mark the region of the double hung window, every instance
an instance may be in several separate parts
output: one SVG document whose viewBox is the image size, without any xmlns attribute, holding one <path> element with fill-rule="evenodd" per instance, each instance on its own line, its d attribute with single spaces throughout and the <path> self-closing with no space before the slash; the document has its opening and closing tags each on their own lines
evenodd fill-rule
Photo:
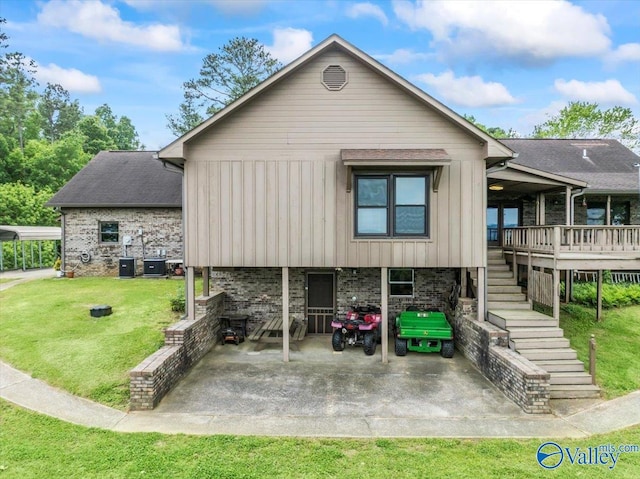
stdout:
<svg viewBox="0 0 640 479">
<path fill-rule="evenodd" d="M 119 239 L 119 226 L 117 222 L 99 222 L 99 241 L 102 243 L 118 243 Z"/>
<path fill-rule="evenodd" d="M 355 217 L 355 236 L 404 237 L 427 237 L 429 233 L 428 222 L 428 195 L 429 175 L 408 175 L 387 174 L 383 175 L 359 175 L 355 176 L 356 194 Z"/>
</svg>

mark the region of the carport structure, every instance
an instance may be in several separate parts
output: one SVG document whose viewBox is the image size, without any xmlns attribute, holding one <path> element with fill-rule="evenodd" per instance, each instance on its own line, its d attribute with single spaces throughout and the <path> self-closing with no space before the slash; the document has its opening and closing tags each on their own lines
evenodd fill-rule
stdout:
<svg viewBox="0 0 640 479">
<path fill-rule="evenodd" d="M 16 226 L 0 225 L 0 271 L 4 271 L 5 268 L 3 254 L 2 243 L 11 241 L 13 242 L 14 262 L 14 269 L 18 269 L 18 241 L 21 245 L 20 249 L 22 261 L 22 269 L 26 271 L 26 258 L 25 243 L 29 241 L 31 258 L 31 265 L 35 264 L 34 242 L 36 242 L 38 247 L 38 264 L 42 269 L 42 241 L 61 241 L 61 228 L 48 226 Z"/>
</svg>

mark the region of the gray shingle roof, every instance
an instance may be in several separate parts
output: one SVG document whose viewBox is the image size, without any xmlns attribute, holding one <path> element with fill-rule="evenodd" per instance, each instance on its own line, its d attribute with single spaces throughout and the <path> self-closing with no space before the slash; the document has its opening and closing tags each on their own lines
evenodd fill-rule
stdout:
<svg viewBox="0 0 640 479">
<path fill-rule="evenodd" d="M 589 192 L 600 191 L 605 192 L 633 193 L 638 191 L 638 170 L 633 165 L 640 162 L 640 157 L 624 146 L 616 140 L 594 139 L 585 140 L 571 139 L 501 139 L 500 141 L 520 155 L 512 162 L 568 177 L 585 181 L 589 184 Z"/>
<path fill-rule="evenodd" d="M 155 151 L 103 151 L 98 154 L 47 202 L 47 206 L 66 207 L 182 207 L 182 176 L 179 172 L 164 167 L 161 161 L 154 159 Z"/>
</svg>

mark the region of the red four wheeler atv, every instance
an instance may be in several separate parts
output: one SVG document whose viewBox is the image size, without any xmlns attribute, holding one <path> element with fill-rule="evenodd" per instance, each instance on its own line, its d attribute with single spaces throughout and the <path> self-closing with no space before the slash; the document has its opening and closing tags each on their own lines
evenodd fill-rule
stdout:
<svg viewBox="0 0 640 479">
<path fill-rule="evenodd" d="M 382 317 L 380 307 L 372 305 L 360 306 L 355 305 L 350 308 L 344 319 L 340 319 L 336 318 L 331 324 L 334 329 L 332 340 L 332 346 L 334 351 L 343 351 L 346 344 L 354 346 L 358 345 L 362 345 L 366 355 L 374 355 L 377 343 L 380 337 L 380 326 Z"/>
</svg>

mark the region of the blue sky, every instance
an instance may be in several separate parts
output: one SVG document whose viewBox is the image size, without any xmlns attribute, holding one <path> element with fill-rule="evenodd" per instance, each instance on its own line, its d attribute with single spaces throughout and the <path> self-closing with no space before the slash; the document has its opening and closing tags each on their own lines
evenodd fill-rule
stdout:
<svg viewBox="0 0 640 479">
<path fill-rule="evenodd" d="M 603 108 L 618 105 L 631 108 L 640 119 L 640 1 L 462 1 L 368 1 L 308 0 L 288 1 L 266 0 L 62 0 L 46 1 L 0 0 L 0 16 L 8 19 L 4 29 L 9 36 L 10 51 L 19 51 L 39 64 L 37 77 L 43 88 L 47 82 L 62 84 L 89 112 L 107 102 L 117 116 L 127 115 L 134 123 L 146 148 L 157 149 L 174 140 L 166 125 L 166 115 L 175 113 L 182 99 L 182 82 L 197 77 L 203 57 L 239 35 L 259 39 L 280 62 L 288 63 L 335 32 L 460 114 L 470 114 L 486 125 L 512 128 L 524 135 L 571 100 L 598 102 Z"/>
</svg>

